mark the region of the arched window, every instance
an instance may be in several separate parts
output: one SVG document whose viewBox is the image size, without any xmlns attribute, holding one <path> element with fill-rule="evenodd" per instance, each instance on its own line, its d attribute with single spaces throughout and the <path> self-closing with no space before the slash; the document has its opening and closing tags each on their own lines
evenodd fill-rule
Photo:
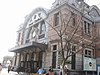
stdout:
<svg viewBox="0 0 100 75">
<path fill-rule="evenodd" d="M 43 20 L 40 24 L 40 34 L 44 33 L 46 29 L 45 24 L 45 22 Z"/>
</svg>

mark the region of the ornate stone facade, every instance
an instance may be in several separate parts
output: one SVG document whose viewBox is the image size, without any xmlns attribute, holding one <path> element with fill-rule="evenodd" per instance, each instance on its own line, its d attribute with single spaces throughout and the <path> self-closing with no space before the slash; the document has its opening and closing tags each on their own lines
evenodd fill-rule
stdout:
<svg viewBox="0 0 100 75">
<path fill-rule="evenodd" d="M 96 75 L 96 64 L 100 64 L 99 62 L 100 52 L 100 46 L 99 48 L 100 42 L 100 10 L 95 6 L 90 6 L 83 1 L 85 0 L 55 0 L 55 1 L 52 6 L 52 8 L 48 11 L 47 9 L 41 8 L 37 8 L 32 11 L 29 15 L 27 15 L 24 22 L 20 27 L 17 33 L 18 33 L 18 38 L 16 46 L 9 51 L 14 52 L 15 52 L 15 58 L 13 65 L 20 66 L 18 67 L 23 67 L 26 69 L 23 71 L 27 71 L 27 68 L 30 68 L 30 66 L 33 66 L 35 69 L 31 69 L 31 72 L 36 72 L 36 69 L 38 66 L 41 67 L 47 68 L 51 65 L 56 69 L 58 69 L 61 64 L 62 59 L 60 55 L 60 40 L 58 35 L 56 31 L 54 28 L 58 30 L 61 28 L 63 29 L 61 31 L 65 30 L 64 29 L 64 25 L 68 25 L 63 35 L 63 41 L 64 45 L 66 43 L 65 39 L 68 38 L 70 38 L 76 28 L 77 28 L 77 30 L 74 35 L 70 43 L 71 45 L 71 50 L 74 49 L 74 51 L 78 51 L 81 47 L 81 51 L 75 54 L 73 55 L 75 56 L 70 56 L 66 62 L 66 64 L 70 70 L 71 75 L 75 75 L 73 74 L 79 75 L 92 74 Z M 93 68 L 90 67 L 89 64 L 87 64 L 87 69 L 85 63 L 91 63 L 90 62 L 94 65 L 92 65 Z M 64 51 L 65 56 L 67 52 L 68 51 Z M 69 17 L 71 16 L 72 18 Z M 96 59 L 97 57 L 97 61 Z"/>
</svg>

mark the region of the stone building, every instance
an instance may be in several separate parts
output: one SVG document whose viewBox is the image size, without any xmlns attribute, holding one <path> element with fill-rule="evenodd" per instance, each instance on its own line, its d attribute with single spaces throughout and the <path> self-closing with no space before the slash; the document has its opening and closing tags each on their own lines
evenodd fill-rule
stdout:
<svg viewBox="0 0 100 75">
<path fill-rule="evenodd" d="M 97 46 L 97 44 L 100 39 L 99 40 L 100 34 L 100 25 L 99 27 L 100 19 L 100 10 L 95 6 L 90 6 L 83 1 L 75 0 L 56 0 L 53 5 L 52 8 L 49 13 L 48 18 L 49 23 L 53 26 L 48 26 L 48 40 L 49 44 L 51 47 L 51 56 L 52 61 L 50 60 L 53 66 L 56 68 L 61 65 L 60 64 L 59 61 L 60 61 L 59 56 L 60 42 L 59 44 L 60 39 L 59 39 L 58 35 L 52 27 L 53 27 L 58 30 L 59 29 L 62 27 L 63 30 L 64 25 L 66 25 L 68 24 L 63 24 L 63 23 L 69 20 L 71 15 L 73 16 L 68 25 L 64 33 L 63 37 L 63 43 L 66 43 L 66 41 L 64 41 L 64 39 L 69 38 L 70 38 L 70 35 L 72 35 L 73 31 L 77 26 L 80 21 L 82 22 L 79 25 L 78 29 L 75 34 L 71 41 L 72 49 L 72 51 L 74 47 L 74 51 L 78 51 L 80 49 L 80 45 L 82 48 L 81 52 L 77 53 L 73 56 L 69 57 L 69 59 L 67 61 L 71 63 L 66 63 L 68 67 L 71 71 L 71 75 L 89 75 L 96 74 L 96 56 L 99 56 L 95 54 L 98 53 Z M 82 46 L 81 44 L 80 42 L 82 42 Z M 97 62 L 99 61 L 98 59 Z M 67 18 L 68 20 L 66 20 Z"/>
<path fill-rule="evenodd" d="M 37 67 L 43 67 L 41 66 L 46 64 L 44 63 L 45 59 L 45 51 L 47 48 L 47 26 L 46 21 L 45 23 L 47 17 L 48 11 L 49 10 L 39 7 L 41 8 L 37 8 L 33 10 L 30 14 L 26 16 L 24 23 L 21 26 L 20 24 L 20 28 L 17 32 L 18 34 L 17 45 L 9 51 L 14 52 L 15 52 L 15 55 L 13 65 L 16 66 L 20 67 L 24 67 L 26 69 L 23 71 L 27 71 L 27 68 L 33 67 L 34 67 L 34 72 L 36 72 Z M 33 72 L 33 68 L 31 69 Z"/>
<path fill-rule="evenodd" d="M 90 6 L 83 1 L 85 0 L 55 0 L 55 1 L 52 6 L 51 9 L 48 10 L 43 8 L 37 8 L 33 10 L 30 14 L 26 16 L 24 23 L 20 26 L 20 28 L 17 33 L 18 33 L 18 38 L 16 46 L 14 48 L 10 49 L 10 51 L 15 53 L 14 61 L 13 65 L 26 68 L 23 70 L 26 71 L 27 71 L 28 68 L 33 67 L 35 69 L 31 68 L 31 72 L 36 72 L 37 69 L 35 68 L 40 67 L 48 68 L 51 64 L 57 71 L 61 64 L 60 51 L 60 40 L 55 29 L 60 29 L 61 27 L 63 31 L 64 27 L 64 25 L 68 25 L 63 35 L 63 43 L 64 45 L 66 42 L 64 39 L 69 38 L 73 33 L 73 31 L 77 29 L 70 43 L 71 47 L 71 51 L 77 52 L 79 50 L 81 51 L 69 57 L 66 63 L 70 71 L 70 74 L 73 75 L 96 75 L 96 65 L 99 65 L 100 63 L 100 10 L 95 6 Z M 64 51 L 65 56 L 67 52 L 68 51 Z"/>
</svg>

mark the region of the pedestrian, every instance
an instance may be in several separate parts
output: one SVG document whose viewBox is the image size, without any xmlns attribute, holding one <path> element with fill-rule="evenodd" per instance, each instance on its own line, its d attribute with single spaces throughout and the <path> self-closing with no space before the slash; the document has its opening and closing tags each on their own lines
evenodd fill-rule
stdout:
<svg viewBox="0 0 100 75">
<path fill-rule="evenodd" d="M 45 75 L 46 73 L 46 71 L 47 70 L 43 69 L 44 70 L 43 74 Z"/>
<path fill-rule="evenodd" d="M 46 75 L 54 75 L 53 68 L 54 67 L 50 66 L 48 72 L 47 71 Z"/>
<path fill-rule="evenodd" d="M 62 68 L 60 68 L 60 70 L 59 75 L 62 75 Z"/>
<path fill-rule="evenodd" d="M 47 75 L 54 75 L 53 71 L 49 70 L 46 74 Z"/>
<path fill-rule="evenodd" d="M 2 70 L 2 66 L 0 62 L 0 74 Z"/>
<path fill-rule="evenodd" d="M 11 70 L 11 65 L 8 65 L 8 74 Z"/>
<path fill-rule="evenodd" d="M 65 65 L 64 68 L 64 72 L 68 75 L 69 75 L 69 69 L 67 65 Z"/>
<path fill-rule="evenodd" d="M 42 67 L 40 67 L 37 72 L 37 74 L 43 74 L 44 72 L 44 71 Z"/>
<path fill-rule="evenodd" d="M 51 65 L 49 68 L 50 69 L 48 70 L 53 72 L 53 67 Z"/>
</svg>

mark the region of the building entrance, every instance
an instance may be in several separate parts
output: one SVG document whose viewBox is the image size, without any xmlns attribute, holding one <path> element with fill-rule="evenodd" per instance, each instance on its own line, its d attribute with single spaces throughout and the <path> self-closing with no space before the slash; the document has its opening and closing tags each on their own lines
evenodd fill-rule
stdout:
<svg viewBox="0 0 100 75">
<path fill-rule="evenodd" d="M 41 61 L 21 61 L 18 69 L 18 72 L 25 72 L 29 73 L 27 72 L 32 73 L 36 73 L 38 69 L 38 67 L 41 67 L 42 65 Z"/>
</svg>

